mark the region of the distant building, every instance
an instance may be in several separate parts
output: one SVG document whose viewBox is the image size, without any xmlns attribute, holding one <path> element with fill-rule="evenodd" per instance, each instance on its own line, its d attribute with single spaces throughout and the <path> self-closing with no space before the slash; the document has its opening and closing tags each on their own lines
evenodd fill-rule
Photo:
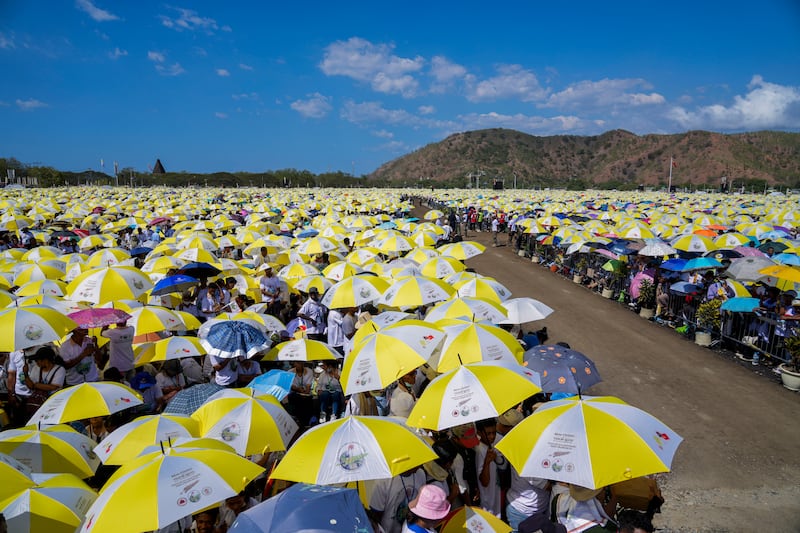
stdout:
<svg viewBox="0 0 800 533">
<path fill-rule="evenodd" d="M 157 159 L 152 171 L 152 174 L 156 175 L 157 174 L 166 174 L 166 172 L 160 160 L 161 159 Z"/>
</svg>

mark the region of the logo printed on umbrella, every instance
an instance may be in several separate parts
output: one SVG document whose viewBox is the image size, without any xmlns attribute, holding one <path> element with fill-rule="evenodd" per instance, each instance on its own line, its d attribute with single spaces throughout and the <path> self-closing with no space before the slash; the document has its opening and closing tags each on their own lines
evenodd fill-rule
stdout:
<svg viewBox="0 0 800 533">
<path fill-rule="evenodd" d="M 670 440 L 669 434 L 663 433 L 657 431 L 656 430 L 654 439 L 660 449 L 663 449 L 663 444 L 664 446 L 665 442 Z"/>
<path fill-rule="evenodd" d="M 230 442 L 236 439 L 241 434 L 240 429 L 237 423 L 234 422 L 222 428 L 221 435 L 220 435 L 224 442 Z"/>
<path fill-rule="evenodd" d="M 85 444 L 86 443 L 81 443 L 80 446 L 83 451 L 85 456 L 90 460 L 94 461 L 97 457 L 97 456 L 90 447 Z"/>
<path fill-rule="evenodd" d="M 350 471 L 354 471 L 359 469 L 364 465 L 368 454 L 360 444 L 353 442 L 344 444 L 340 449 L 338 456 L 339 466 L 345 470 Z"/>
<path fill-rule="evenodd" d="M 41 338 L 43 334 L 43 329 L 39 325 L 35 324 L 30 324 L 23 329 L 23 333 L 26 338 L 32 341 L 35 341 Z"/>
<path fill-rule="evenodd" d="M 132 283 L 135 288 L 140 290 L 143 289 L 144 285 L 141 280 L 137 279 L 134 279 Z"/>
</svg>

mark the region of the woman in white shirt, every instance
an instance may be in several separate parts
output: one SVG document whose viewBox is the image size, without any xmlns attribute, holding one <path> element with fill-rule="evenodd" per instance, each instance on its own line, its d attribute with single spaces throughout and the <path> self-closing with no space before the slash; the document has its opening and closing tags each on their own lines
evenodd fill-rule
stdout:
<svg viewBox="0 0 800 533">
<path fill-rule="evenodd" d="M 288 397 L 288 410 L 297 420 L 300 428 L 308 426 L 313 412 L 313 398 L 310 391 L 314 381 L 314 373 L 310 368 L 306 367 L 303 361 L 294 361 L 292 372 L 294 377 Z"/>
<path fill-rule="evenodd" d="M 323 361 L 323 371 L 318 378 L 317 383 L 317 392 L 320 403 L 320 423 L 325 422 L 330 409 L 330 420 L 334 420 L 341 416 L 344 405 L 344 398 L 337 361 Z"/>
</svg>

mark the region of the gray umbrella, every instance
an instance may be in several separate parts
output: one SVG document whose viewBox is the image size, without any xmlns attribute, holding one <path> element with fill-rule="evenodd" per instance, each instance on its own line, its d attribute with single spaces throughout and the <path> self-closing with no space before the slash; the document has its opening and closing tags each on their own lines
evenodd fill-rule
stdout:
<svg viewBox="0 0 800 533">
<path fill-rule="evenodd" d="M 164 410 L 164 414 L 181 414 L 190 415 L 202 405 L 203 405 L 210 396 L 224 389 L 225 388 L 215 383 L 209 383 L 205 384 L 199 384 L 180 391 L 171 399 Z"/>
<path fill-rule="evenodd" d="M 759 273 L 759 270 L 775 265 L 777 263 L 766 257 L 757 257 L 745 257 L 733 259 L 730 265 L 726 271 L 726 275 L 738 281 L 756 281 L 765 276 Z"/>
</svg>

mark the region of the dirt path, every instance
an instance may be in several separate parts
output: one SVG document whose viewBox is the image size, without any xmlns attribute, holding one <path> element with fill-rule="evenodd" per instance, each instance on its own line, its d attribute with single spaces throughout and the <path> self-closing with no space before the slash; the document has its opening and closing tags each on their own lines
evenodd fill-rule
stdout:
<svg viewBox="0 0 800 533">
<path fill-rule="evenodd" d="M 492 248 L 490 233 L 470 233 L 469 239 L 488 245 L 485 253 L 467 262 L 480 273 L 493 276 L 518 296 L 532 296 L 556 310 L 546 320 L 529 325 L 532 329 L 547 325 L 550 343 L 563 341 L 594 359 L 604 380 L 591 389 L 591 395 L 614 395 L 660 418 L 684 438 L 673 463 L 673 471 L 660 479 L 666 503 L 653 522 L 661 531 L 746 532 L 800 532 L 800 395 L 786 390 L 773 380 L 709 349 L 699 347 L 667 328 L 645 320 L 616 302 L 610 301 L 517 255 L 507 246 Z"/>
</svg>

